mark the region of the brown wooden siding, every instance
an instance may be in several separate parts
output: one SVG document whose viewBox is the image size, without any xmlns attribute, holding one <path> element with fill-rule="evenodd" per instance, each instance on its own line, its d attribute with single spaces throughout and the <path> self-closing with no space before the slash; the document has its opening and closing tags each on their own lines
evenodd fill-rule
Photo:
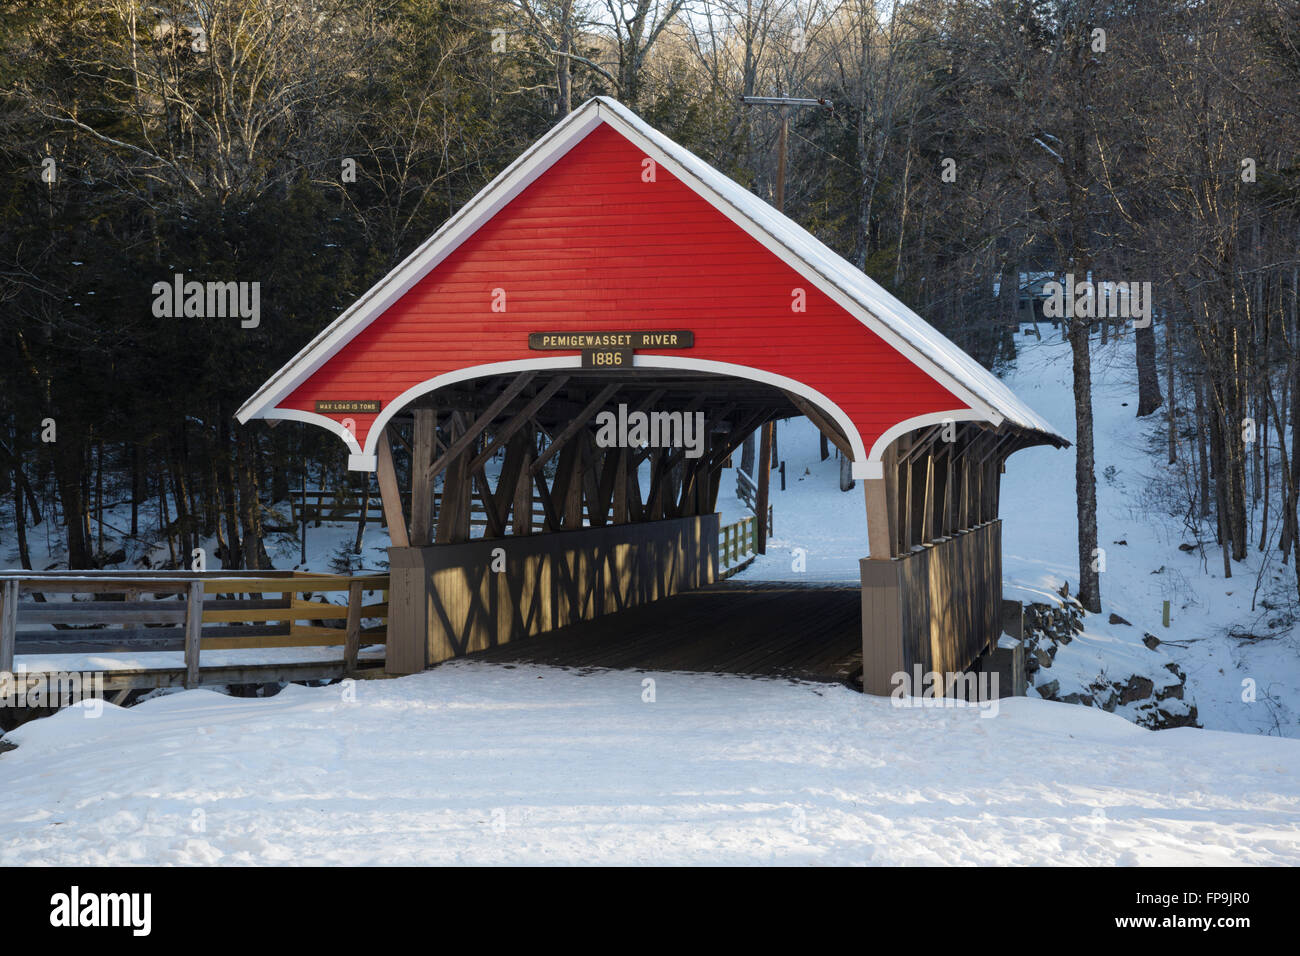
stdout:
<svg viewBox="0 0 1300 956">
<path fill-rule="evenodd" d="M 390 549 L 390 606 L 387 670 L 391 673 L 413 673 L 429 665 L 648 602 L 713 582 L 718 575 L 718 515 L 707 515 L 504 539 L 477 540 L 460 544 Z M 492 571 L 494 550 L 504 549 L 504 571 Z"/>
<path fill-rule="evenodd" d="M 865 559 L 861 562 L 864 689 L 871 694 L 888 695 L 894 687 L 893 674 L 921 665 L 924 671 L 959 672 L 966 670 L 991 642 L 999 637 L 1002 582 L 1000 520 L 994 520 L 890 560 Z"/>
</svg>

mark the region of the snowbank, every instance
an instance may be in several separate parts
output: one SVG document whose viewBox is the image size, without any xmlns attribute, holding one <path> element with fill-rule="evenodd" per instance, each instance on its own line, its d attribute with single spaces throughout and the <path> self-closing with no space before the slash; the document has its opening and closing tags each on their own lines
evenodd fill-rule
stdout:
<svg viewBox="0 0 1300 956">
<path fill-rule="evenodd" d="M 200 690 L 170 694 L 90 721 L 75 707 L 11 733 L 19 749 L 0 755 L 0 864 L 330 864 L 510 863 L 699 864 L 1300 864 L 1300 741 L 1183 729 L 1153 733 L 1098 710 L 1030 699 L 1003 700 L 998 717 L 981 717 L 977 708 L 901 709 L 842 687 L 705 675 L 599 672 L 587 675 L 540 667 L 508 667 L 466 661 L 398 680 L 359 682 L 350 704 L 344 687 L 290 687 L 270 699 L 231 698 Z M 645 679 L 654 680 L 654 702 L 645 702 Z"/>
</svg>

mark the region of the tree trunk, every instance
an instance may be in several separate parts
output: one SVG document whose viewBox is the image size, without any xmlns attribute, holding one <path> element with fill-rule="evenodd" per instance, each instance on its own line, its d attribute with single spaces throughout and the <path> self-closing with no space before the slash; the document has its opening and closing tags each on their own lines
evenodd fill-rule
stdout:
<svg viewBox="0 0 1300 956">
<path fill-rule="evenodd" d="M 26 504 L 24 500 L 25 479 L 21 469 L 20 459 L 17 454 L 19 450 L 16 446 L 13 471 L 14 477 L 13 488 L 15 519 L 15 528 L 20 561 L 23 568 L 27 570 L 32 570 L 31 562 L 26 533 Z"/>
<path fill-rule="evenodd" d="M 82 482 L 86 463 L 83 443 L 65 438 L 54 443 L 53 459 L 56 481 L 62 506 L 67 540 L 69 569 L 88 569 L 93 567 L 88 538 L 86 532 L 87 526 L 86 503 L 82 488 Z"/>
<path fill-rule="evenodd" d="M 1173 314 L 1171 310 L 1167 313 L 1165 322 L 1166 334 L 1165 352 L 1166 356 L 1166 386 L 1168 395 L 1167 408 L 1168 450 L 1168 464 L 1175 464 L 1177 460 L 1177 407 L 1176 378 L 1174 357 L 1175 351 L 1175 340 Z"/>
<path fill-rule="evenodd" d="M 272 567 L 264 546 L 258 492 L 258 482 L 247 429 L 239 426 L 235 431 L 239 494 L 239 503 L 242 532 L 242 547 L 245 566 L 254 569 L 264 569 Z"/>
<path fill-rule="evenodd" d="M 1089 326 L 1087 320 L 1075 320 L 1068 327 L 1073 359 L 1073 385 L 1076 419 L 1076 487 L 1080 584 L 1077 597 L 1085 609 L 1095 614 L 1101 611 L 1100 581 L 1095 562 L 1095 552 L 1098 546 L 1097 512 L 1095 473 L 1095 455 L 1092 412 Z"/>
<path fill-rule="evenodd" d="M 849 491 L 853 489 L 855 485 L 855 481 L 852 476 L 852 463 L 848 457 L 841 455 L 840 459 L 839 489 L 843 492 Z"/>
<path fill-rule="evenodd" d="M 1199 518 L 1204 519 L 1210 515 L 1209 492 L 1210 483 L 1209 460 L 1207 450 L 1208 424 L 1206 415 L 1204 373 L 1198 372 L 1195 377 L 1194 387 L 1195 397 L 1195 415 L 1197 423 L 1196 438 L 1196 447 L 1199 464 Z"/>
<path fill-rule="evenodd" d="M 1135 329 L 1136 349 L 1136 360 L 1138 379 L 1138 402 L 1137 417 L 1141 418 L 1150 415 L 1160 408 L 1163 403 L 1158 380 L 1154 323 L 1150 323 L 1145 326 Z"/>
<path fill-rule="evenodd" d="M 1231 544 L 1231 533 L 1228 515 L 1226 481 L 1227 466 L 1222 417 L 1220 411 L 1212 406 L 1207 410 L 1209 414 L 1211 455 L 1215 472 L 1214 477 L 1216 512 L 1216 524 L 1218 540 L 1221 547 L 1225 580 L 1232 577 L 1230 554 Z"/>
<path fill-rule="evenodd" d="M 141 487 L 141 470 L 138 444 L 131 444 L 131 467 L 132 471 L 131 484 L 131 506 L 130 535 L 134 538 L 138 536 L 138 524 L 139 506 L 142 500 Z"/>
</svg>

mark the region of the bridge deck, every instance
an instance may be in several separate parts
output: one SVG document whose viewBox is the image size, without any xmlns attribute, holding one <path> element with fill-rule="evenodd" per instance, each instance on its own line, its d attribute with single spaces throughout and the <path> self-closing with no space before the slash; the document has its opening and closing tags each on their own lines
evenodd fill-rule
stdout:
<svg viewBox="0 0 1300 956">
<path fill-rule="evenodd" d="M 728 673 L 846 683 L 861 666 L 861 590 L 849 584 L 803 584 L 730 580 L 470 655 L 472 659 L 499 662 L 527 662 L 569 667 Z"/>
</svg>

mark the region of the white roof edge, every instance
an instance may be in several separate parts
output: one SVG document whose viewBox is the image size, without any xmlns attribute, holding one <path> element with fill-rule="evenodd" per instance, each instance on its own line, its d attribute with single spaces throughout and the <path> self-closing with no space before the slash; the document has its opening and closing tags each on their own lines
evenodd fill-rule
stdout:
<svg viewBox="0 0 1300 956">
<path fill-rule="evenodd" d="M 821 290 L 991 422 L 999 426 L 1003 421 L 1065 441 L 1053 426 L 1017 398 L 1006 385 L 900 301 L 788 217 L 652 127 L 624 105 L 606 97 L 591 98 L 533 144 L 429 238 L 302 349 L 241 406 L 236 416 L 242 424 L 280 401 L 390 305 L 603 120 L 637 144 L 749 234 L 816 284 Z"/>
</svg>

